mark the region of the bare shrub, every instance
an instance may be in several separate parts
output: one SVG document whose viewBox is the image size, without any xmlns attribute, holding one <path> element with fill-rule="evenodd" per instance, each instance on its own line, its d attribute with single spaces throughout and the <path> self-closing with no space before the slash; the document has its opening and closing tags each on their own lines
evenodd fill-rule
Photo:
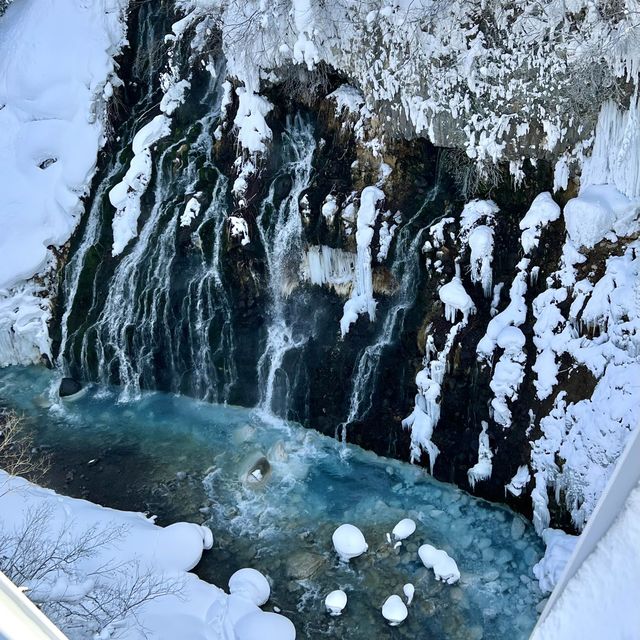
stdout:
<svg viewBox="0 0 640 640">
<path fill-rule="evenodd" d="M 465 151 L 451 148 L 442 150 L 439 159 L 441 169 L 451 177 L 461 197 L 467 202 L 480 194 L 487 196 L 496 189 L 505 176 L 504 170 L 499 164 L 488 161 L 479 162 L 468 157 Z"/>
<path fill-rule="evenodd" d="M 127 533 L 126 526 L 92 526 L 88 528 L 79 527 L 74 520 L 68 519 L 58 526 L 51 506 L 42 504 L 27 511 L 22 522 L 14 529 L 0 519 L 0 569 L 18 586 L 59 626 L 71 636 L 86 637 L 86 632 L 99 633 L 116 626 L 129 617 L 142 628 L 138 613 L 141 606 L 158 598 L 171 595 L 178 597 L 183 585 L 181 581 L 152 572 L 138 563 L 117 563 L 112 560 L 89 569 L 104 550 L 112 546 Z"/>
<path fill-rule="evenodd" d="M 34 447 L 33 437 L 25 427 L 24 420 L 12 411 L 0 412 L 0 469 L 13 476 L 20 476 L 36 482 L 42 478 L 49 468 L 49 458 Z M 0 481 L 0 496 L 4 487 Z"/>
</svg>

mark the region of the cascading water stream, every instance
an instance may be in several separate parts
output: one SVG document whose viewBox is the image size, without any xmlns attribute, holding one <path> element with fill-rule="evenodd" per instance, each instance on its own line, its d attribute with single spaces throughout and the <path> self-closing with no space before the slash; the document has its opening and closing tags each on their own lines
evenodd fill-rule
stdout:
<svg viewBox="0 0 640 640">
<path fill-rule="evenodd" d="M 288 404 L 288 380 L 285 373 L 285 389 L 282 398 L 275 398 L 278 372 L 282 372 L 282 364 L 287 353 L 303 346 L 310 336 L 295 330 L 287 318 L 286 305 L 290 284 L 297 279 L 302 253 L 302 237 L 303 229 L 299 206 L 299 197 L 309 185 L 312 169 L 312 160 L 316 145 L 311 125 L 305 122 L 299 114 L 289 122 L 283 136 L 284 146 L 282 167 L 271 183 L 267 197 L 262 204 L 257 223 L 266 258 L 270 298 L 269 323 L 265 348 L 258 362 L 258 370 L 260 394 L 260 410 L 270 415 L 279 412 L 273 404 L 277 401 L 283 408 L 280 413 L 285 417 Z M 279 179 L 288 175 L 291 179 L 291 187 L 286 197 L 276 205 L 276 189 Z"/>
<path fill-rule="evenodd" d="M 61 330 L 61 340 L 56 364 L 65 374 L 69 375 L 69 368 L 66 353 L 68 344 L 74 342 L 78 334 L 79 328 L 69 333 L 69 319 L 74 307 L 82 273 L 85 267 L 89 252 L 96 246 L 99 241 L 102 219 L 102 210 L 107 192 L 114 182 L 116 176 L 122 172 L 123 167 L 119 157 L 113 164 L 107 175 L 101 182 L 98 187 L 88 214 L 86 226 L 80 244 L 65 267 L 61 292 L 62 298 L 66 303 L 65 309 L 60 322 Z"/>
<path fill-rule="evenodd" d="M 66 268 L 61 293 L 65 303 L 65 311 L 61 319 L 61 342 L 58 360 L 64 371 L 79 371 L 83 378 L 121 384 L 123 398 L 137 397 L 141 388 L 159 388 L 186 393 L 214 402 L 226 402 L 236 378 L 231 310 L 220 272 L 227 210 L 228 181 L 213 164 L 214 132 L 220 117 L 220 83 L 224 73 L 204 84 L 197 108 L 203 115 L 183 130 L 174 131 L 153 156 L 154 194 L 145 195 L 143 210 L 148 212 L 139 233 L 116 263 L 111 259 L 91 265 L 87 257 L 93 247 L 108 251 L 113 213 L 107 195 L 126 165 L 122 160 L 123 150 L 96 190 L 83 235 Z M 185 203 L 196 196 L 200 206 L 192 233 L 181 227 Z M 147 101 L 138 104 L 144 113 L 131 119 L 138 128 L 143 119 L 149 119 Z M 147 73 L 151 79 L 160 69 L 155 68 Z M 147 63 L 153 65 L 155 58 L 149 52 Z M 87 291 L 86 282 L 93 282 L 93 290 Z M 81 281 L 85 290 L 78 291 Z M 90 294 L 90 305 L 84 299 Z"/>
<path fill-rule="evenodd" d="M 363 349 L 358 358 L 353 379 L 352 392 L 350 396 L 349 409 L 346 420 L 337 427 L 336 437 L 345 441 L 347 428 L 354 420 L 364 418 L 372 407 L 374 390 L 381 358 L 386 348 L 392 345 L 402 331 L 406 313 L 413 305 L 416 299 L 420 274 L 420 259 L 424 233 L 426 225 L 419 226 L 419 222 L 424 220 L 424 214 L 437 198 L 440 190 L 438 179 L 419 209 L 411 219 L 401 228 L 396 237 L 393 263 L 391 269 L 392 274 L 398 284 L 398 295 L 387 313 L 381 328 L 374 342 Z"/>
<path fill-rule="evenodd" d="M 196 246 L 200 253 L 200 265 L 189 282 L 182 308 L 182 321 L 187 334 L 191 360 L 193 364 L 192 383 L 194 395 L 205 400 L 228 402 L 230 390 L 237 380 L 237 374 L 234 356 L 235 343 L 230 303 L 221 276 L 221 248 L 226 220 L 226 198 L 229 181 L 219 173 L 209 208 L 204 212 L 202 220 L 192 236 L 197 239 Z M 210 256 L 205 250 L 205 233 L 212 226 Z M 217 337 L 213 330 L 213 319 L 220 315 Z M 223 370 L 222 383 L 218 379 L 217 365 L 221 361 Z M 175 340 L 180 341 L 179 326 L 177 324 Z M 215 391 L 221 386 L 223 391 L 220 397 Z"/>
</svg>

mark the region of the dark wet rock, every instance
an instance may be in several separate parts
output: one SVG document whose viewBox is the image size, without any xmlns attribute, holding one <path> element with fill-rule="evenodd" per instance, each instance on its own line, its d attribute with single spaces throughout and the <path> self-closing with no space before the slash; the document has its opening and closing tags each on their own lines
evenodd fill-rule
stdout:
<svg viewBox="0 0 640 640">
<path fill-rule="evenodd" d="M 60 397 L 67 397 L 72 396 L 80 392 L 83 388 L 81 383 L 74 379 L 69 377 L 63 377 L 60 383 L 58 392 Z"/>
<path fill-rule="evenodd" d="M 305 580 L 310 578 L 317 574 L 322 567 L 326 565 L 327 561 L 322 555 L 308 551 L 298 551 L 288 556 L 286 563 L 286 572 L 288 577 L 295 580 Z"/>
</svg>

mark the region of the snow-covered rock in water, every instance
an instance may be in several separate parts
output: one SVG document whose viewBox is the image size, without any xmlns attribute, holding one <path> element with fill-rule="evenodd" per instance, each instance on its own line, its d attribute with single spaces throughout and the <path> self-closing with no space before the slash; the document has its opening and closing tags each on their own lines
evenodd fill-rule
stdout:
<svg viewBox="0 0 640 640">
<path fill-rule="evenodd" d="M 270 596 L 270 587 L 269 583 L 263 574 L 256 570 L 251 568 L 244 568 L 235 572 L 229 579 L 229 592 L 234 595 L 242 597 L 248 600 L 257 606 L 261 606 L 267 602 Z"/>
<path fill-rule="evenodd" d="M 561 530 L 557 529 L 547 528 L 541 533 L 546 546 L 545 555 L 533 568 L 533 572 L 539 583 L 540 589 L 544 592 L 550 593 L 558 582 L 563 571 L 578 541 L 578 536 L 570 535 Z"/>
<path fill-rule="evenodd" d="M 392 531 L 393 538 L 397 541 L 406 539 L 416 531 L 416 525 L 413 519 L 405 518 L 396 524 Z"/>
<path fill-rule="evenodd" d="M 332 536 L 333 545 L 341 560 L 347 562 L 352 558 L 358 557 L 367 551 L 368 547 L 363 534 L 358 528 L 350 524 L 343 524 L 336 529 Z"/>
<path fill-rule="evenodd" d="M 471 314 L 475 314 L 476 308 L 471 298 L 466 291 L 459 275 L 455 275 L 451 281 L 440 287 L 438 293 L 440 300 L 445 304 L 445 318 L 452 324 L 456 322 L 456 316 L 458 311 L 462 313 L 463 319 L 465 322 Z"/>
<path fill-rule="evenodd" d="M 341 615 L 342 612 L 347 604 L 347 594 L 342 590 L 335 590 L 330 592 L 325 599 L 325 606 L 330 615 L 335 616 Z"/>
<path fill-rule="evenodd" d="M 234 627 L 235 636 L 235 640 L 295 640 L 296 636 L 295 628 L 292 622 L 287 618 L 279 614 L 267 612 L 257 611 L 246 616 L 242 617 Z"/>
<path fill-rule="evenodd" d="M 440 550 L 428 544 L 424 544 L 418 550 L 418 554 L 425 567 L 429 569 L 433 569 L 435 577 L 437 580 L 452 584 L 456 583 L 460 578 L 460 574 L 455 560 L 448 555 L 444 550 Z"/>
<path fill-rule="evenodd" d="M 407 600 L 406 602 L 407 606 L 410 606 L 413 600 L 415 593 L 415 589 L 414 585 L 410 583 L 406 583 L 403 587 L 403 592 Z"/>
<path fill-rule="evenodd" d="M 581 189 L 579 196 L 570 200 L 565 206 L 563 211 L 567 232 L 569 237 L 576 247 L 592 248 L 612 231 L 619 236 L 626 236 L 638 231 L 640 224 L 639 216 L 640 208 L 640 199 L 631 200 L 621 193 L 613 185 L 597 185 Z"/>
<path fill-rule="evenodd" d="M 382 607 L 382 616 L 388 621 L 391 626 L 396 626 L 402 623 L 408 617 L 408 611 L 407 607 L 400 597 L 400 596 L 394 594 L 388 597 L 385 601 Z"/>
</svg>

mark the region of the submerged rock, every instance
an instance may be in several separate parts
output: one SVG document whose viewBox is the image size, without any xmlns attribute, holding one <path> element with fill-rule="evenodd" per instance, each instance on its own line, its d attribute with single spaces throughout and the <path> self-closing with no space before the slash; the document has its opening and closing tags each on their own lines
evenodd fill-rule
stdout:
<svg viewBox="0 0 640 640">
<path fill-rule="evenodd" d="M 286 565 L 286 569 L 288 577 L 299 580 L 303 580 L 308 579 L 317 574 L 326 561 L 324 557 L 315 553 L 307 551 L 299 551 L 293 553 L 287 558 Z"/>
<path fill-rule="evenodd" d="M 243 466 L 243 471 L 241 475 L 241 479 L 244 485 L 254 488 L 262 487 L 268 479 L 271 473 L 271 466 L 267 458 L 261 454 L 255 454 L 248 458 Z"/>
</svg>

